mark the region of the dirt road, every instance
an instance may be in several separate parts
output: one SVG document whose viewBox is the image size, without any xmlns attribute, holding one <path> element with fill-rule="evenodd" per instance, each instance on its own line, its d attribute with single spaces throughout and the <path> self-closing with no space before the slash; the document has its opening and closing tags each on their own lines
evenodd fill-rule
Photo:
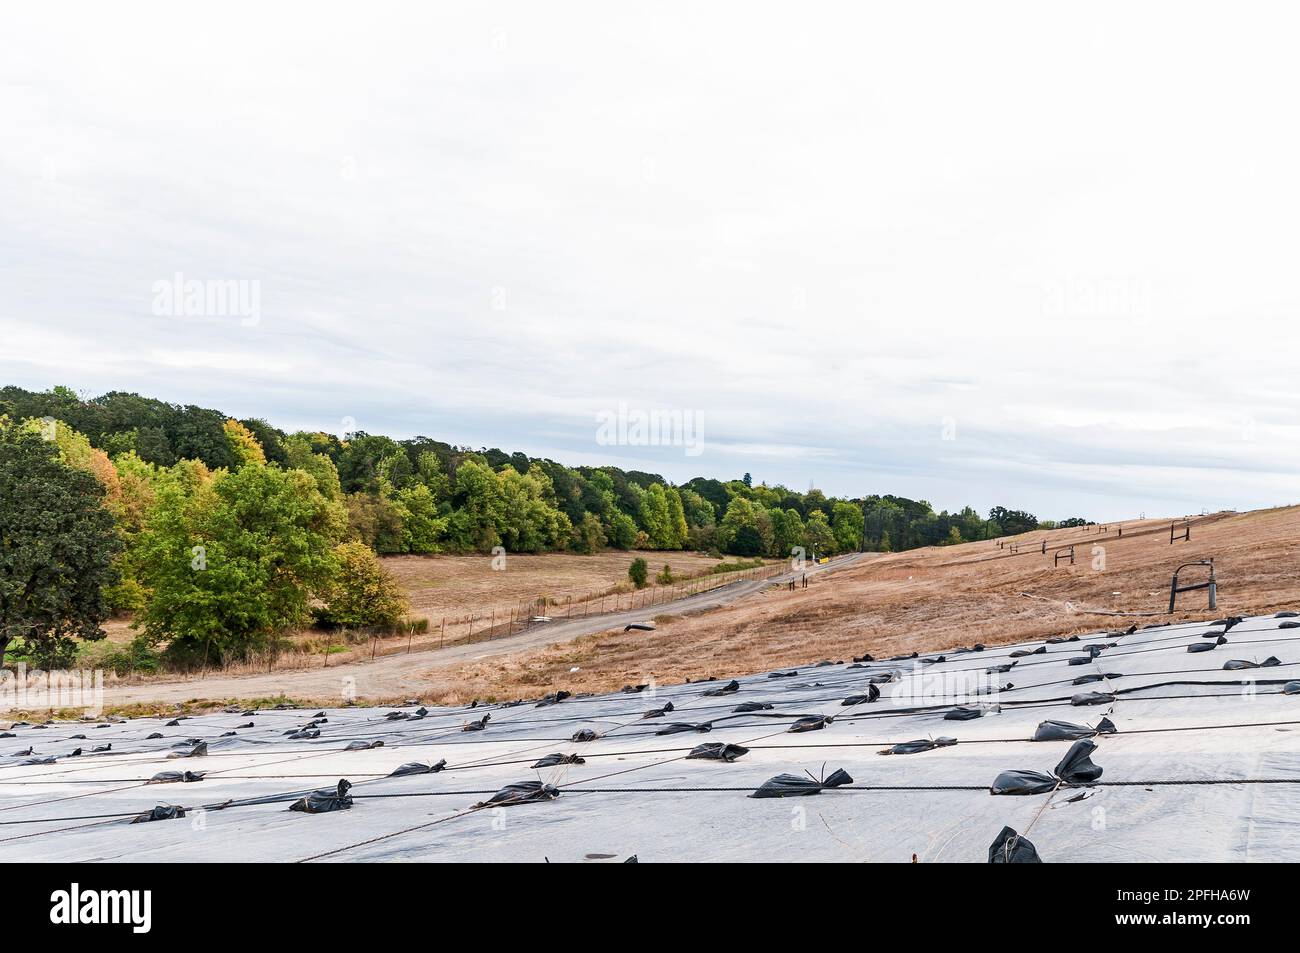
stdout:
<svg viewBox="0 0 1300 953">
<path fill-rule="evenodd" d="M 451 646 L 316 669 L 294 669 L 261 674 L 237 676 L 223 675 L 106 686 L 104 705 L 108 708 L 139 703 L 170 703 L 212 699 L 249 699 L 285 696 L 324 703 L 354 696 L 359 701 L 417 697 L 427 685 L 430 671 L 489 660 L 623 627 L 667 615 L 693 615 L 734 605 L 772 586 L 799 579 L 801 572 L 790 572 L 768 579 L 741 581 L 716 589 L 652 607 L 542 624 L 520 633 L 493 641 Z M 872 554 L 850 554 L 820 565 L 810 564 L 805 571 L 809 577 L 833 572 L 872 558 Z"/>
</svg>

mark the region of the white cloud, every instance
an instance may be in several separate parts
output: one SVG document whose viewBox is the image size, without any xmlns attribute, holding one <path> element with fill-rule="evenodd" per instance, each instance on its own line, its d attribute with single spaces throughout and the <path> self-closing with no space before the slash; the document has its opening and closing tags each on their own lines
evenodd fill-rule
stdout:
<svg viewBox="0 0 1300 953">
<path fill-rule="evenodd" d="M 23 386 L 128 389 L 298 426 L 328 426 L 347 415 L 369 430 L 631 465 L 594 441 L 592 414 L 618 404 L 696 410 L 707 423 L 703 457 L 636 447 L 636 465 L 674 477 L 739 475 L 838 492 L 922 495 L 938 506 L 1028 505 L 1047 516 L 1183 512 L 1191 501 L 1242 508 L 1280 502 L 1300 468 L 1294 437 L 1300 403 L 1287 357 L 1300 300 L 1293 278 L 1300 129 L 1285 120 L 1300 70 L 1287 44 L 1296 26 L 1284 5 L 1221 16 L 1094 3 L 1085 13 L 1037 4 L 843 4 L 811 10 L 741 3 L 628 10 L 606 4 L 497 4 L 473 9 L 227 4 L 217 18 L 161 3 L 124 10 L 91 3 L 9 10 L 0 56 L 0 375 Z M 196 278 L 258 280 L 262 295 L 259 325 L 155 319 L 148 289 L 179 271 Z M 955 420 L 957 440 L 940 440 L 943 419 Z"/>
</svg>

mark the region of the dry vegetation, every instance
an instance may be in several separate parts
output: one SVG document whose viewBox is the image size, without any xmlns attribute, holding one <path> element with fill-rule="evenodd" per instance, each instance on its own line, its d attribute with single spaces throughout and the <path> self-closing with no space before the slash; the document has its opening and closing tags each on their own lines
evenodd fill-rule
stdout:
<svg viewBox="0 0 1300 953">
<path fill-rule="evenodd" d="M 407 592 L 414 617 L 426 617 L 434 627 L 444 618 L 458 618 L 474 611 L 481 616 L 495 612 L 502 617 L 540 599 L 562 611 L 565 604 L 615 592 L 628 592 L 632 587 L 626 575 L 630 562 L 639 555 L 647 560 L 653 577 L 667 563 L 678 578 L 706 572 L 722 560 L 698 553 L 607 551 L 596 555 L 552 554 L 509 554 L 505 571 L 493 571 L 490 556 L 400 556 L 384 558 L 385 565 Z"/>
<path fill-rule="evenodd" d="M 1026 534 L 1018 556 L 987 542 L 872 556 L 857 565 L 816 579 L 808 590 L 770 589 L 762 596 L 695 617 L 664 617 L 655 633 L 602 633 L 541 650 L 428 672 L 429 698 L 442 702 L 529 697 L 559 688 L 575 691 L 605 691 L 654 679 L 661 683 L 735 675 L 869 653 L 881 657 L 921 650 L 941 650 L 978 642 L 992 644 L 1146 623 L 1300 609 L 1300 506 L 1240 514 L 1218 514 L 1197 520 L 1190 540 L 1169 545 L 1167 519 L 1124 523 L 1124 536 L 1078 529 Z M 1179 613 L 1166 615 L 1170 574 L 1179 563 L 1214 556 L 1219 580 L 1219 610 L 1206 613 L 1204 591 L 1181 596 Z M 1076 565 L 1053 568 L 1051 547 L 1076 541 Z M 1094 545 L 1104 547 L 1105 570 L 1093 569 Z M 1042 537 L 1048 539 L 1048 556 L 1035 548 Z"/>
<path fill-rule="evenodd" d="M 474 631 L 480 631 L 492 621 L 505 622 L 513 613 L 519 618 L 545 610 L 563 615 L 567 607 L 581 605 L 583 600 L 595 600 L 587 609 L 594 612 L 602 605 L 601 597 L 633 590 L 626 573 L 632 560 L 640 555 L 649 564 L 651 579 L 668 563 L 677 579 L 701 577 L 725 560 L 694 552 L 610 551 L 592 555 L 560 554 L 508 554 L 505 571 L 493 570 L 491 556 L 384 556 L 383 563 L 403 587 L 411 603 L 411 618 L 429 620 L 428 636 L 414 640 L 416 648 L 436 644 L 443 635 L 442 620 L 447 619 L 446 641 L 453 642 L 468 636 L 472 616 Z M 136 635 L 128 618 L 118 618 L 104 625 L 110 642 L 127 643 Z M 296 633 L 294 639 L 324 641 L 320 634 Z M 610 610 L 616 603 L 611 598 L 602 604 Z"/>
</svg>

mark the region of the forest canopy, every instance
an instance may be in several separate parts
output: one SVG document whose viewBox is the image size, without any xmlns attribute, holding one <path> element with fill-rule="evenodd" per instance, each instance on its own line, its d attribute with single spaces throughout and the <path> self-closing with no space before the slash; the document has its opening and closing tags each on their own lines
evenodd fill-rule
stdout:
<svg viewBox="0 0 1300 953">
<path fill-rule="evenodd" d="M 936 513 L 929 503 L 888 494 L 846 499 L 754 481 L 750 473 L 729 482 L 701 476 L 676 485 L 660 475 L 610 466 L 571 466 L 517 452 L 454 445 L 424 436 L 401 440 L 367 433 L 286 432 L 261 419 L 236 419 L 216 410 L 116 392 L 85 400 L 64 386 L 38 393 L 11 386 L 0 389 L 0 441 L 11 487 L 29 486 L 0 498 L 0 525 L 27 526 L 41 498 L 60 511 L 45 522 L 56 526 L 79 585 L 48 594 L 47 605 L 75 608 L 64 621 L 7 596 L 0 600 L 0 662 L 10 642 L 42 665 L 70 659 L 72 639 L 96 639 L 107 613 L 133 613 L 139 637 L 131 650 L 142 655 L 163 645 L 179 665 L 240 658 L 273 644 L 278 633 L 306 624 L 391 625 L 401 622 L 406 602 L 376 555 L 406 554 L 628 550 L 690 550 L 752 558 L 819 557 L 862 550 L 885 552 L 987 539 L 1048 526 L 1026 512 L 995 506 L 986 519 L 971 508 Z M 15 567 L 38 571 L 52 540 L 44 537 L 5 555 Z"/>
<path fill-rule="evenodd" d="M 246 466 L 268 466 L 305 472 L 322 497 L 344 508 L 347 539 L 364 542 L 380 554 L 489 552 L 495 546 L 518 552 L 566 551 L 591 552 L 606 548 L 710 551 L 748 557 L 787 557 L 796 545 L 817 556 L 856 550 L 892 551 L 986 539 L 1052 525 L 1080 525 L 1083 519 L 1043 525 L 1030 513 L 998 506 L 983 517 L 972 508 L 936 513 L 928 502 L 888 494 L 842 499 L 754 482 L 750 475 L 729 482 L 701 476 L 676 486 L 658 474 L 612 467 L 572 467 L 519 452 L 459 446 L 424 436 L 401 440 L 362 432 L 338 436 L 321 432 L 288 433 L 259 418 L 238 420 L 216 410 L 116 392 L 84 400 L 64 386 L 38 393 L 11 386 L 0 389 L 0 413 L 15 421 L 57 419 L 101 455 L 99 465 L 126 471 L 134 485 L 181 466 L 234 472 Z M 127 519 L 127 532 L 139 531 L 139 512 Z"/>
</svg>

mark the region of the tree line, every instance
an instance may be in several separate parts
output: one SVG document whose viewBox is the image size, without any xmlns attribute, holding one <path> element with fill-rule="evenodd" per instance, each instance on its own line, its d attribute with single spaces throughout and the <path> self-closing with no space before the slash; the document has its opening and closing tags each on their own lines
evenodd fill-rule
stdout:
<svg viewBox="0 0 1300 953">
<path fill-rule="evenodd" d="M 94 631 L 109 612 L 133 612 L 146 643 L 168 645 L 173 655 L 229 658 L 254 649 L 276 633 L 311 620 L 350 625 L 393 623 L 405 614 L 405 604 L 375 554 L 568 551 L 582 553 L 614 549 L 691 550 L 748 557 L 788 557 L 797 546 L 813 557 L 863 549 L 889 551 L 991 538 L 1040 526 L 1031 514 L 997 507 L 984 519 L 972 509 L 935 513 L 928 503 L 889 495 L 843 499 L 742 480 L 695 478 L 677 486 L 659 475 L 610 467 L 575 467 L 496 449 L 460 447 L 426 437 L 401 440 L 365 433 L 285 432 L 260 419 L 236 420 L 218 411 L 116 392 L 85 400 L 64 386 L 40 393 L 9 386 L 0 390 L 0 447 L 16 485 L 27 486 L 24 470 L 50 494 L 6 495 L 0 502 L 0 556 L 12 572 L 0 580 L 0 656 L 15 637 L 41 649 L 43 662 L 66 661 L 75 637 Z M 23 586 L 43 587 L 25 575 L 53 557 L 32 540 L 15 549 L 4 527 L 39 517 L 46 522 L 70 519 L 67 558 L 84 560 L 75 608 L 54 599 L 34 625 L 31 605 L 18 607 Z M 84 620 L 81 629 L 55 621 L 59 616 Z M 49 578 L 70 576 L 52 563 Z"/>
</svg>

